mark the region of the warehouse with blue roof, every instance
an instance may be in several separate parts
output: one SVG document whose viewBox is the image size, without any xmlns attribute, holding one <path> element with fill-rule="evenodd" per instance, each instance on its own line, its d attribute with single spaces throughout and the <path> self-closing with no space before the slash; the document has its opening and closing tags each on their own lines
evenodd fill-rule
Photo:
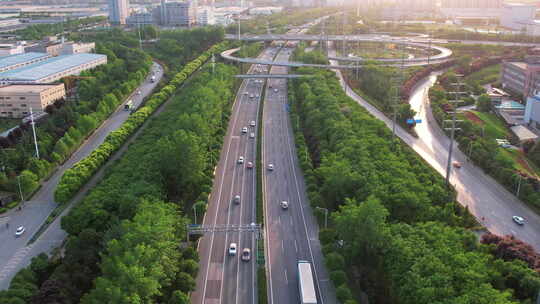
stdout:
<svg viewBox="0 0 540 304">
<path fill-rule="evenodd" d="M 88 70 L 107 63 L 107 55 L 87 53 L 80 53 L 82 54 L 66 55 L 48 58 L 42 61 L 19 68 L 0 73 L 0 84 L 29 84 L 50 83 L 67 76 L 80 74 L 83 71 Z"/>
<path fill-rule="evenodd" d="M 51 58 L 50 54 L 44 53 L 30 52 L 28 53 L 18 54 L 0 57 L 0 72 L 3 72 L 19 68 L 41 62 Z"/>
</svg>

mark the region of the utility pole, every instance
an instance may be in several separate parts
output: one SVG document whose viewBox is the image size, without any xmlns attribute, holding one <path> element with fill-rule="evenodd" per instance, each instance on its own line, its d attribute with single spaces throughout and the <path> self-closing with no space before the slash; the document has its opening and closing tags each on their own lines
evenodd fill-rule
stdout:
<svg viewBox="0 0 540 304">
<path fill-rule="evenodd" d="M 343 16 L 342 33 L 343 37 L 342 44 L 342 53 L 344 57 L 347 56 L 346 53 L 346 36 L 345 29 L 347 21 L 347 19 L 345 7 L 345 1 L 343 1 Z"/>
<path fill-rule="evenodd" d="M 21 204 L 24 200 L 23 194 L 20 182 L 20 176 L 17 176 L 17 180 L 19 191 L 21 202 Z"/>
<path fill-rule="evenodd" d="M 141 52 L 143 48 L 142 47 L 141 29 L 141 25 L 139 22 L 138 25 L 137 30 L 138 28 L 139 44 L 139 45 Z"/>
<path fill-rule="evenodd" d="M 398 109 L 401 101 L 400 90 L 403 81 L 404 73 L 404 65 L 405 61 L 404 52 L 401 46 L 402 56 L 401 65 L 392 80 L 392 84 L 396 94 L 392 97 L 393 101 L 392 106 L 393 110 L 392 127 L 392 139 L 394 140 L 396 133 L 396 128 Z"/>
<path fill-rule="evenodd" d="M 35 128 L 35 124 L 32 109 L 30 106 L 30 112 L 31 124 L 33 132 L 34 142 L 36 153 L 36 158 L 39 159 L 39 149 L 38 147 L 36 133 Z"/>
<path fill-rule="evenodd" d="M 450 181 L 451 170 L 452 166 L 452 156 L 454 143 L 455 133 L 456 130 L 461 130 L 460 128 L 456 128 L 456 123 L 461 121 L 456 120 L 456 112 L 457 104 L 461 102 L 460 96 L 465 93 L 460 91 L 462 86 L 461 79 L 462 75 L 456 75 L 457 78 L 457 82 L 452 84 L 455 88 L 455 92 L 449 92 L 454 94 L 455 98 L 454 100 L 448 101 L 449 102 L 456 105 L 453 110 L 451 114 L 452 114 L 452 120 L 445 120 L 444 123 L 448 122 L 452 123 L 450 128 L 445 128 L 445 130 L 449 130 L 451 133 L 450 140 L 449 153 L 447 162 L 446 183 L 448 185 L 450 185 L 449 181 Z"/>
<path fill-rule="evenodd" d="M 522 177 L 520 173 L 518 171 L 517 175 L 518 179 L 518 184 L 516 193 L 516 197 L 520 198 L 519 197 L 520 189 L 521 187 Z"/>
<path fill-rule="evenodd" d="M 241 26 L 240 22 L 241 20 L 239 15 L 238 17 L 238 26 L 237 33 L 238 41 L 242 40 L 241 39 Z"/>
<path fill-rule="evenodd" d="M 216 75 L 215 74 L 215 55 L 212 53 L 211 61 L 212 65 L 212 76 Z"/>
</svg>

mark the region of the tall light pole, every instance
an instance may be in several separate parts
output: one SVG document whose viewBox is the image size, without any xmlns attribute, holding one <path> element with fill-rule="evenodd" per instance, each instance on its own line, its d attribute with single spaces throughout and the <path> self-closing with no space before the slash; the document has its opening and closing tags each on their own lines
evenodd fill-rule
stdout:
<svg viewBox="0 0 540 304">
<path fill-rule="evenodd" d="M 39 149 L 38 147 L 36 133 L 35 128 L 35 124 L 33 115 L 32 108 L 30 108 L 30 112 L 31 124 L 33 132 L 34 142 L 36 153 L 36 158 L 39 159 Z"/>
</svg>

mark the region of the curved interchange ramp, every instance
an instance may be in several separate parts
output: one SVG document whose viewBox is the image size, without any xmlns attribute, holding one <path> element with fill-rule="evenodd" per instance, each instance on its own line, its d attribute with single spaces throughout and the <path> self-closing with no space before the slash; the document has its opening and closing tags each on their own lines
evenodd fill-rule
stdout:
<svg viewBox="0 0 540 304">
<path fill-rule="evenodd" d="M 303 34 L 299 35 L 277 35 L 269 34 L 267 35 L 242 36 L 239 40 L 248 41 L 318 41 L 322 40 L 331 41 L 362 42 L 372 42 L 400 44 L 422 48 L 436 50 L 438 54 L 428 57 L 398 59 L 366 59 L 359 57 L 352 56 L 346 57 L 329 57 L 329 59 L 341 62 L 347 62 L 350 64 L 331 65 L 313 64 L 309 64 L 298 62 L 279 62 L 250 58 L 241 58 L 231 55 L 240 49 L 238 48 L 232 49 L 222 52 L 221 56 L 228 60 L 244 63 L 294 67 L 306 67 L 344 69 L 354 69 L 368 61 L 380 63 L 380 65 L 389 66 L 401 66 L 402 61 L 404 66 L 422 66 L 441 63 L 447 61 L 452 55 L 452 51 L 444 47 L 433 45 L 429 42 L 399 37 L 386 37 L 378 35 L 364 35 L 352 36 L 330 35 L 322 37 L 319 35 L 307 35 Z M 226 35 L 226 39 L 236 40 L 238 36 L 230 35 Z"/>
</svg>

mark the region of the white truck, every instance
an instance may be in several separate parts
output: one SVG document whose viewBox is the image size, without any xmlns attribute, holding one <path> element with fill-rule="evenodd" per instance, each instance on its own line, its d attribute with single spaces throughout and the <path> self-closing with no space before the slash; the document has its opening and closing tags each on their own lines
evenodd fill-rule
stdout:
<svg viewBox="0 0 540 304">
<path fill-rule="evenodd" d="M 310 261 L 298 260 L 298 279 L 300 299 L 300 304 L 317 304 L 317 298 L 314 283 L 312 269 Z"/>
<path fill-rule="evenodd" d="M 156 80 L 156 78 L 154 75 L 150 77 L 152 78 L 150 79 L 153 84 Z"/>
<path fill-rule="evenodd" d="M 124 110 L 128 111 L 132 109 L 133 107 L 133 102 L 131 99 L 127 101 L 124 107 Z"/>
</svg>

